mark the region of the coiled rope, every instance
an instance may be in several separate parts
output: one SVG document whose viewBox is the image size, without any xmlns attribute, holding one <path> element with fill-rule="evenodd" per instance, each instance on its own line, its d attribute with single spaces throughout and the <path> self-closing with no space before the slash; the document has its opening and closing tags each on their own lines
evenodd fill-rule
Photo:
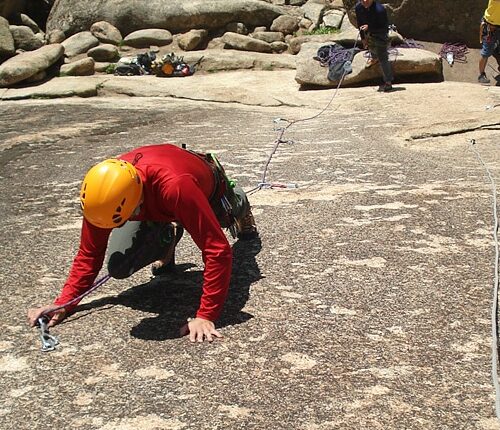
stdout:
<svg viewBox="0 0 500 430">
<path fill-rule="evenodd" d="M 468 48 L 465 44 L 457 43 L 444 43 L 439 53 L 440 57 L 444 59 L 452 66 L 454 62 L 461 63 L 467 63 L 467 55 L 469 52 Z"/>
<path fill-rule="evenodd" d="M 495 254 L 494 271 L 493 300 L 491 312 L 492 352 L 492 379 L 495 391 L 495 406 L 496 416 L 500 421 L 500 387 L 498 369 L 499 360 L 498 353 L 498 301 L 499 279 L 499 258 L 500 256 L 498 236 L 499 224 L 497 208 L 497 191 L 495 181 L 491 172 L 483 160 L 481 156 L 475 147 L 475 139 L 470 139 L 470 148 L 483 167 L 488 177 L 491 187 L 494 224 L 493 231 Z"/>
</svg>

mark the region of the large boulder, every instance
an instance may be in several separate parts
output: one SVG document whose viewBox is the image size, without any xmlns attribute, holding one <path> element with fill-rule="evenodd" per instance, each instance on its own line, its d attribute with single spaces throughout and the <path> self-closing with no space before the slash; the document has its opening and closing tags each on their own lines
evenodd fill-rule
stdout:
<svg viewBox="0 0 500 430">
<path fill-rule="evenodd" d="M 64 47 L 60 44 L 53 44 L 44 46 L 36 50 L 23 53 L 11 58 L 0 65 L 0 87 L 7 87 L 23 81 L 47 69 L 59 60 L 64 55 Z"/>
<path fill-rule="evenodd" d="M 403 81 L 407 79 L 414 80 L 418 76 L 424 81 L 439 81 L 443 80 L 442 62 L 439 55 L 422 49 L 410 48 L 397 48 L 397 55 L 391 54 L 390 59 L 394 74 L 397 80 Z M 328 67 L 322 67 L 319 61 L 313 59 L 318 49 L 325 44 L 314 42 L 304 43 L 301 50 L 297 57 L 295 80 L 301 85 L 308 86 L 336 87 L 338 82 L 328 80 Z M 354 57 L 352 63 L 352 73 L 345 76 L 342 86 L 359 85 L 366 83 L 370 83 L 377 79 L 382 80 L 382 75 L 379 66 L 366 67 L 367 60 L 363 54 L 367 51 L 360 51 Z"/>
<path fill-rule="evenodd" d="M 99 22 L 95 23 L 90 27 L 90 31 L 94 37 L 96 37 L 101 43 L 119 45 L 123 39 L 121 33 L 117 28 L 110 24 L 104 21 Z"/>
<path fill-rule="evenodd" d="M 152 45 L 157 46 L 163 46 L 167 45 L 171 43 L 173 39 L 170 31 L 162 29 L 151 28 L 149 29 L 139 30 L 129 34 L 123 39 L 124 44 L 132 47 L 139 48 L 148 48 Z"/>
<path fill-rule="evenodd" d="M 466 0 L 384 0 L 388 13 L 390 22 L 396 25 L 400 33 L 407 38 L 441 43 L 450 42 L 464 42 L 470 47 L 479 47 L 479 23 L 488 1 Z M 348 11 L 350 21 L 355 24 L 354 7 L 358 0 L 343 0 L 345 7 Z"/>
<path fill-rule="evenodd" d="M 222 40 L 225 44 L 225 48 L 247 51 L 252 51 L 266 53 L 272 53 L 272 48 L 269 43 L 244 35 L 242 35 L 235 33 L 228 32 L 223 35 Z"/>
<path fill-rule="evenodd" d="M 10 31 L 12 35 L 16 49 L 27 51 L 32 51 L 38 49 L 44 45 L 43 41 L 36 37 L 35 34 L 31 28 L 23 25 L 19 26 L 15 25 L 10 25 Z"/>
<path fill-rule="evenodd" d="M 65 51 L 65 55 L 68 57 L 72 57 L 80 54 L 85 53 L 90 49 L 98 45 L 99 45 L 99 40 L 95 37 L 94 37 L 90 31 L 86 31 L 75 34 L 62 42 L 62 46 L 64 47 Z"/>
<path fill-rule="evenodd" d="M 6 57 L 10 57 L 10 56 L 14 55 L 15 51 L 14 39 L 10 30 L 8 21 L 4 18 L 0 16 L 0 60 Z"/>
<path fill-rule="evenodd" d="M 248 26 L 265 25 L 270 25 L 275 18 L 285 12 L 282 8 L 259 0 L 172 0 L 168 1 L 158 0 L 58 0 L 54 5 L 50 13 L 47 23 L 47 32 L 56 29 L 63 30 L 67 36 L 89 29 L 94 22 L 105 21 L 115 26 L 123 36 L 138 30 L 149 28 L 159 28 L 168 30 L 174 33 L 185 32 L 195 28 L 203 28 L 208 30 L 221 28 L 231 22 L 241 22 Z"/>
<path fill-rule="evenodd" d="M 88 57 L 66 64 L 62 65 L 60 69 L 60 76 L 84 76 L 93 75 L 95 70 L 94 68 L 95 62 L 93 58 Z"/>
</svg>

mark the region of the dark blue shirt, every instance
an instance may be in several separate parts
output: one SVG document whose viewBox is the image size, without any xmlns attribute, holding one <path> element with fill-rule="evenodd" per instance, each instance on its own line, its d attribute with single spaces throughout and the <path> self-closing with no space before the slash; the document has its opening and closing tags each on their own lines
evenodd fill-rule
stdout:
<svg viewBox="0 0 500 430">
<path fill-rule="evenodd" d="M 366 8 L 360 3 L 356 4 L 355 10 L 357 21 L 358 28 L 366 24 L 368 25 L 368 32 L 374 34 L 379 33 L 387 33 L 389 24 L 386 10 L 383 5 L 382 5 L 375 0 L 370 7 Z"/>
</svg>

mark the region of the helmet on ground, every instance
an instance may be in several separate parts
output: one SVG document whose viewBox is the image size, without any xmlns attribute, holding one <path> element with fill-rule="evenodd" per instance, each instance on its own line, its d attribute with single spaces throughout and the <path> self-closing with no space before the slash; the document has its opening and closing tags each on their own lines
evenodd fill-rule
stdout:
<svg viewBox="0 0 500 430">
<path fill-rule="evenodd" d="M 129 162 L 116 159 L 108 159 L 92 167 L 87 173 L 83 181 L 80 194 L 81 207 L 86 220 L 95 226 L 102 228 L 112 228 L 121 226 L 133 213 L 138 206 L 141 200 L 143 185 L 142 181 L 135 167 Z"/>
</svg>

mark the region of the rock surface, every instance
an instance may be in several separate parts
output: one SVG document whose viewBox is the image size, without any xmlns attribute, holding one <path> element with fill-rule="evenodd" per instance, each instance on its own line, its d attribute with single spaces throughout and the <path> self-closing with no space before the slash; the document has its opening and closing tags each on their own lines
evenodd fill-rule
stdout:
<svg viewBox="0 0 500 430">
<path fill-rule="evenodd" d="M 0 87 L 6 87 L 20 82 L 40 72 L 45 70 L 58 61 L 62 56 L 64 52 L 64 47 L 60 44 L 53 44 L 44 46 L 36 50 L 17 55 L 6 61 L 0 65 Z"/>
<path fill-rule="evenodd" d="M 10 31 L 9 22 L 4 18 L 0 16 L 0 59 L 14 55 L 15 51 L 14 39 Z"/>
<path fill-rule="evenodd" d="M 470 47 L 479 47 L 479 23 L 487 5 L 486 1 L 479 3 L 475 0 L 431 0 L 410 1 L 406 0 L 386 0 L 382 2 L 387 6 L 390 22 L 396 25 L 398 29 L 405 37 L 419 40 L 446 43 L 464 42 Z M 355 16 L 352 10 L 358 0 L 344 0 L 344 4 L 349 13 L 349 17 L 352 23 L 355 24 Z"/>
<path fill-rule="evenodd" d="M 97 46 L 99 44 L 99 40 L 89 31 L 84 31 L 73 35 L 66 39 L 61 43 L 65 50 L 65 55 L 68 57 L 72 57 L 80 54 L 85 53 L 90 49 Z"/>
<path fill-rule="evenodd" d="M 395 82 L 405 82 L 405 79 L 411 78 L 417 75 L 423 80 L 434 81 L 439 81 L 443 80 L 443 76 L 442 63 L 440 57 L 436 54 L 422 49 L 408 48 L 400 48 L 393 51 L 389 57 L 395 78 Z M 330 81 L 327 76 L 328 74 L 328 67 L 322 67 L 319 61 L 313 60 L 316 55 L 319 48 L 325 45 L 320 43 L 307 43 L 303 45 L 301 50 L 297 57 L 297 69 L 296 80 L 300 85 L 323 86 L 337 86 L 339 81 Z M 362 51 L 355 55 L 352 61 L 352 73 L 346 75 L 343 81 L 343 85 L 354 85 L 364 83 L 372 82 L 376 79 L 381 79 L 382 75 L 379 66 L 374 66 L 366 68 L 367 59 L 363 54 L 367 51 Z"/>
<path fill-rule="evenodd" d="M 174 90 L 173 96 L 149 98 L 113 97 L 2 101 L 0 228 L 3 274 L 0 278 L 0 311 L 5 322 L 0 347 L 0 372 L 5 389 L 0 416 L 1 430 L 30 430 L 37 428 L 92 430 L 329 429 L 500 429 L 495 413 L 491 366 L 491 302 L 493 284 L 492 197 L 486 174 L 468 144 L 471 138 L 496 178 L 500 177 L 498 148 L 500 88 L 460 83 L 404 84 L 394 93 L 380 94 L 372 88 L 343 88 L 332 101 L 333 90 L 298 91 L 293 70 L 273 72 L 234 72 L 160 81 Z M 251 243 L 232 241 L 234 260 L 230 289 L 224 313 L 217 326 L 225 338 L 210 344 L 192 344 L 177 331 L 199 304 L 203 264 L 199 251 L 187 236 L 177 246 L 178 273 L 152 280 L 148 268 L 125 280 L 113 280 L 86 298 L 73 316 L 50 331 L 62 342 L 54 353 L 41 353 L 38 330 L 26 327 L 25 309 L 52 300 L 62 287 L 77 246 L 82 222 L 77 197 L 82 177 L 90 165 L 139 145 L 169 141 L 202 152 L 216 151 L 228 174 L 248 191 L 260 181 L 283 119 L 303 120 L 321 114 L 315 118 L 293 124 L 283 137 L 294 142 L 279 145 L 267 172 L 268 181 L 299 184 L 297 189 L 264 189 L 249 195 L 261 238 Z M 158 78 L 131 78 L 137 89 L 145 81 L 152 93 Z M 81 82 L 81 78 L 64 78 L 58 82 Z"/>
<path fill-rule="evenodd" d="M 266 2 L 255 0 L 213 0 L 209 1 L 201 0 L 174 0 L 166 2 L 161 0 L 125 0 L 101 1 L 97 2 L 93 0 L 59 0 L 52 9 L 47 24 L 47 31 L 61 29 L 68 35 L 89 29 L 92 24 L 99 21 L 105 21 L 110 23 L 120 30 L 123 36 L 135 31 L 150 28 L 162 28 L 176 33 L 188 31 L 194 28 L 214 29 L 223 27 L 230 22 L 240 22 L 253 26 L 271 22 L 284 11 L 280 8 Z"/>
</svg>

